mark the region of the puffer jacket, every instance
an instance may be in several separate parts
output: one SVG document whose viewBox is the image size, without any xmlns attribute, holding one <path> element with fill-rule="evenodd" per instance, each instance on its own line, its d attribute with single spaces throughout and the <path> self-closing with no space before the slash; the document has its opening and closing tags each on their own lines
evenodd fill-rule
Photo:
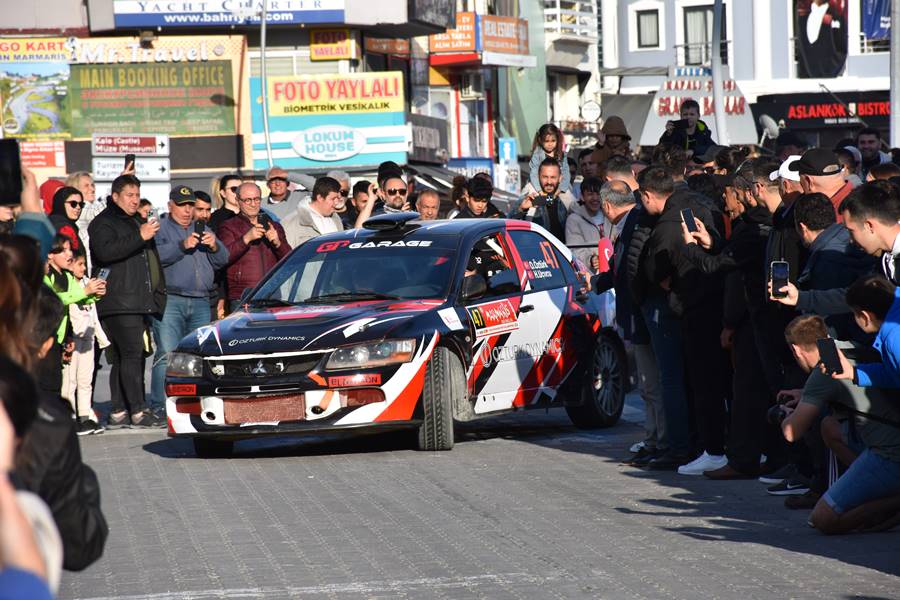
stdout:
<svg viewBox="0 0 900 600">
<path fill-rule="evenodd" d="M 592 244 L 592 248 L 580 248 L 572 249 L 573 254 L 587 267 L 591 268 L 591 258 L 598 253 L 597 245 L 605 229 L 610 228 L 602 225 L 608 222 L 604 218 L 601 225 L 597 225 L 583 204 L 576 204 L 566 220 L 565 233 L 565 243 L 571 246 Z M 595 270 L 591 269 L 592 274 L 596 274 Z"/>
<path fill-rule="evenodd" d="M 227 293 L 229 301 L 239 299 L 245 289 L 255 286 L 276 263 L 291 251 L 291 247 L 287 241 L 283 227 L 275 221 L 269 221 L 277 232 L 281 243 L 278 249 L 264 237 L 247 244 L 243 240 L 244 234 L 253 226 L 246 216 L 241 214 L 224 222 L 218 230 L 219 239 L 228 249 L 229 261 L 226 267 Z"/>
<path fill-rule="evenodd" d="M 107 292 L 97 303 L 98 315 L 102 317 L 118 314 L 160 314 L 164 312 L 166 301 L 166 290 L 163 270 L 153 238 L 146 242 L 140 235 L 141 221 L 139 215 L 129 216 L 115 202 L 109 202 L 106 208 L 89 225 L 89 234 L 93 276 L 96 276 L 100 269 L 108 267 Z"/>
</svg>

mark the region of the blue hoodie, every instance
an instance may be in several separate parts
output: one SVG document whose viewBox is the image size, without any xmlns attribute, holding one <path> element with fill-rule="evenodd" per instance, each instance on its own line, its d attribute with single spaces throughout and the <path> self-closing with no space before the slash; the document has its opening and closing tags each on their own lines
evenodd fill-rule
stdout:
<svg viewBox="0 0 900 600">
<path fill-rule="evenodd" d="M 894 301 L 883 322 L 872 345 L 882 356 L 883 363 L 860 364 L 856 366 L 856 376 L 857 384 L 862 387 L 891 388 L 896 389 L 900 388 L 900 286 L 894 291 Z"/>
<path fill-rule="evenodd" d="M 214 282 L 214 273 L 227 264 L 229 255 L 226 246 L 217 239 L 216 250 L 213 254 L 206 245 L 199 244 L 193 249 L 185 251 L 183 245 L 184 240 L 195 230 L 193 220 L 188 227 L 182 227 L 169 216 L 160 220 L 160 228 L 155 238 L 157 250 L 164 270 L 167 292 L 181 296 L 201 298 L 208 298 L 217 292 L 217 286 Z M 206 231 L 213 232 L 207 226 Z"/>
</svg>

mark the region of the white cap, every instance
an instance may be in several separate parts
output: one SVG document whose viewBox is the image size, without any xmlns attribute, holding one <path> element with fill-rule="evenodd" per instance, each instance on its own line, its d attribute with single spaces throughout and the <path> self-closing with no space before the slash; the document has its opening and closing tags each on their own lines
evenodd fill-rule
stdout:
<svg viewBox="0 0 900 600">
<path fill-rule="evenodd" d="M 770 173 L 769 178 L 771 181 L 775 181 L 780 178 L 798 182 L 800 181 L 800 177 L 799 172 L 789 170 L 788 168 L 791 163 L 800 159 L 801 155 L 790 155 L 781 165 L 779 169 Z"/>
</svg>

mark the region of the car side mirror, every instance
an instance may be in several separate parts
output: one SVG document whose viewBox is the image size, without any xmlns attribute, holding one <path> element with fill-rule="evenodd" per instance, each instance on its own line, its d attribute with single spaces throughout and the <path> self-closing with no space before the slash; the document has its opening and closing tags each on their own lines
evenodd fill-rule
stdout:
<svg viewBox="0 0 900 600">
<path fill-rule="evenodd" d="M 515 293 L 521 291 L 520 284 L 514 270 L 510 269 L 506 269 L 491 276 L 488 282 L 488 287 L 491 292 L 499 295 Z"/>
<path fill-rule="evenodd" d="M 483 276 L 477 273 L 472 275 L 464 277 L 460 294 L 463 301 L 468 300 L 482 296 L 486 293 L 488 286 L 487 282 Z"/>
</svg>

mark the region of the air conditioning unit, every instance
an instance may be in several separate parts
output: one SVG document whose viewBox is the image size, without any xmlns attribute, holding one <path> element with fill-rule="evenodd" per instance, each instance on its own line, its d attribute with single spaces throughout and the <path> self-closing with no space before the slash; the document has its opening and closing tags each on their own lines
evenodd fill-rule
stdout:
<svg viewBox="0 0 900 600">
<path fill-rule="evenodd" d="M 478 97 L 483 96 L 484 90 L 484 81 L 481 73 L 470 73 L 461 75 L 459 82 L 460 95 L 465 98 Z"/>
</svg>

